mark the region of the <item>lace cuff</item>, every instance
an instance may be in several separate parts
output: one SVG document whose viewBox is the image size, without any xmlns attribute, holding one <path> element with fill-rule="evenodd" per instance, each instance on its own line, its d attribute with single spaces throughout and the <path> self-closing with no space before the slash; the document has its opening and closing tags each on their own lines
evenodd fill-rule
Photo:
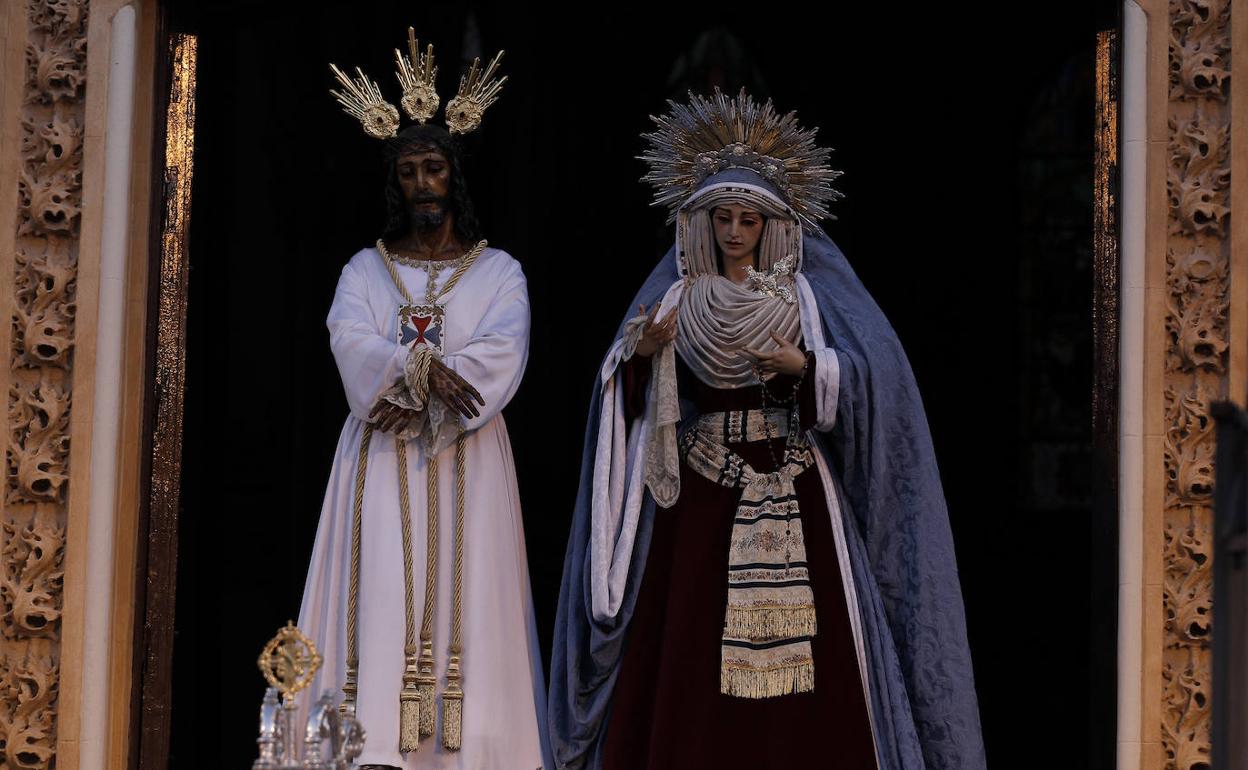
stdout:
<svg viewBox="0 0 1248 770">
<path fill-rule="evenodd" d="M 677 425 L 680 415 L 674 345 L 666 345 L 656 353 L 657 360 L 652 362 L 652 375 L 647 407 L 647 421 L 650 425 L 652 433 L 645 450 L 645 480 L 658 506 L 666 508 L 671 507 L 677 500 L 680 490 L 680 460 L 677 449 Z"/>
<path fill-rule="evenodd" d="M 437 358 L 437 354 L 427 349 L 421 350 L 413 348 L 408 353 L 404 366 L 402 378 L 380 395 L 379 399 L 403 408 L 419 412 L 426 408 L 428 399 L 428 366 L 421 366 L 421 359 L 430 356 Z M 424 381 L 421 381 L 422 369 Z M 424 398 L 419 394 L 425 393 Z"/>
<path fill-rule="evenodd" d="M 621 361 L 629 361 L 634 355 L 636 348 L 644 333 L 648 319 L 648 315 L 638 315 L 626 321 L 622 334 Z"/>
<path fill-rule="evenodd" d="M 427 348 L 413 348 L 408 354 L 402 378 L 380 395 L 379 399 L 416 413 L 403 429 L 395 432 L 399 438 L 409 440 L 423 435 L 432 440 L 438 437 L 447 421 L 447 409 L 441 401 L 430 394 L 428 387 L 428 367 L 422 360 L 430 357 L 440 361 L 438 354 Z"/>
<path fill-rule="evenodd" d="M 380 394 L 379 401 L 384 401 L 402 408 L 414 411 L 421 411 L 425 409 L 425 404 L 413 396 L 410 390 L 402 380 Z"/>
</svg>

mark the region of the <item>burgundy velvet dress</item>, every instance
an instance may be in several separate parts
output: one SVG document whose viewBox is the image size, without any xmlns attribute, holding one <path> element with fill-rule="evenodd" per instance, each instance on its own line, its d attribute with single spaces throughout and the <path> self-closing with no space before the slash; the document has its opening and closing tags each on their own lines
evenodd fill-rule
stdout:
<svg viewBox="0 0 1248 770">
<path fill-rule="evenodd" d="M 818 469 L 811 467 L 795 478 L 819 628 L 812 642 L 815 684 L 814 691 L 764 699 L 739 698 L 720 694 L 720 646 L 726 609 L 729 541 L 741 489 L 718 485 L 682 464 L 680 499 L 669 509 L 657 508 L 648 558 L 614 693 L 604 746 L 604 770 L 743 770 L 827 768 L 862 770 L 878 768 L 829 514 Z M 718 390 L 701 383 L 677 357 L 681 394 L 693 395 L 700 413 L 763 408 L 761 386 Z M 649 360 L 635 358 L 624 367 L 629 409 L 640 413 Z M 728 445 L 761 473 L 776 469 L 765 440 Z M 814 421 L 813 355 L 808 353 L 809 373 L 796 393 L 804 430 Z M 769 392 L 781 398 L 791 395 L 795 378 L 779 375 L 768 384 Z M 785 438 L 772 439 L 775 457 L 783 458 Z"/>
</svg>

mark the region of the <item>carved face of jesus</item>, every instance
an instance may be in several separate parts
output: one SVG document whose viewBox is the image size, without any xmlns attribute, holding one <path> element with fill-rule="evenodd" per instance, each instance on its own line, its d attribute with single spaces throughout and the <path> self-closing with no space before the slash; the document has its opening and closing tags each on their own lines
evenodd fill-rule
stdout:
<svg viewBox="0 0 1248 770">
<path fill-rule="evenodd" d="M 755 255 L 761 236 L 765 220 L 763 215 L 740 204 L 730 203 L 717 206 L 710 212 L 716 241 L 725 260 L 736 260 Z"/>
<path fill-rule="evenodd" d="M 412 224 L 418 229 L 431 229 L 441 225 L 447 211 L 447 198 L 450 185 L 450 164 L 446 156 L 434 149 L 416 148 L 400 156 L 396 165 L 397 176 L 407 202 Z"/>
</svg>

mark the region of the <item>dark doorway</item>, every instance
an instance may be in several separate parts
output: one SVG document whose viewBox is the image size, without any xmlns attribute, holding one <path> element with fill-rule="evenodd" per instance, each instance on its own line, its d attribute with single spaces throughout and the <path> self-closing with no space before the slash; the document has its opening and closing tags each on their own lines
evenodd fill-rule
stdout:
<svg viewBox="0 0 1248 770">
<path fill-rule="evenodd" d="M 199 35 L 199 101 L 190 276 L 183 498 L 178 566 L 171 767 L 246 767 L 255 756 L 256 718 L 264 686 L 254 661 L 264 643 L 298 608 L 330 462 L 346 409 L 323 322 L 343 261 L 378 235 L 382 208 L 379 149 L 333 103 L 328 62 L 362 67 L 390 89 L 393 55 L 409 24 L 438 47 L 441 92 L 451 93 L 466 55 L 506 48 L 507 89 L 472 142 L 468 176 L 487 237 L 524 264 L 534 313 L 528 377 L 506 414 L 517 460 L 535 601 L 547 657 L 593 373 L 634 291 L 673 238 L 641 183 L 640 134 L 687 87 L 743 84 L 821 130 L 846 195 L 826 227 L 898 330 L 924 395 L 955 534 L 988 755 L 994 767 L 1110 767 L 1114 756 L 1113 700 L 1102 687 L 1113 664 L 1113 589 L 1091 565 L 1114 554 L 1116 543 L 1094 537 L 1093 498 L 1092 447 L 1092 265 L 1095 32 L 1115 25 L 1115 3 L 1058 2 L 1021 19 L 994 3 L 900 9 L 843 5 L 823 19 L 806 18 L 797 5 L 771 17 L 768 6 L 621 6 L 600 19 L 567 17 L 515 3 L 495 11 L 456 4 L 224 2 L 172 2 L 171 28 Z"/>
</svg>

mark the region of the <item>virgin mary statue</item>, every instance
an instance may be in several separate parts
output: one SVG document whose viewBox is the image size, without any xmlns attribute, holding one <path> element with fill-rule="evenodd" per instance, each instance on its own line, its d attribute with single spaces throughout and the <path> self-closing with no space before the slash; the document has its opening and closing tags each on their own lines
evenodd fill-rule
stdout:
<svg viewBox="0 0 1248 770">
<path fill-rule="evenodd" d="M 741 92 L 734 100 L 717 92 L 671 108 L 647 138 L 647 176 L 677 226 L 675 245 L 649 275 L 608 352 L 593 391 L 581 477 L 558 605 L 548 712 L 557 768 L 837 768 L 844 770 L 977 770 L 985 761 L 952 536 L 925 414 L 910 366 L 893 329 L 821 226 L 837 175 L 810 131 Z"/>
</svg>

